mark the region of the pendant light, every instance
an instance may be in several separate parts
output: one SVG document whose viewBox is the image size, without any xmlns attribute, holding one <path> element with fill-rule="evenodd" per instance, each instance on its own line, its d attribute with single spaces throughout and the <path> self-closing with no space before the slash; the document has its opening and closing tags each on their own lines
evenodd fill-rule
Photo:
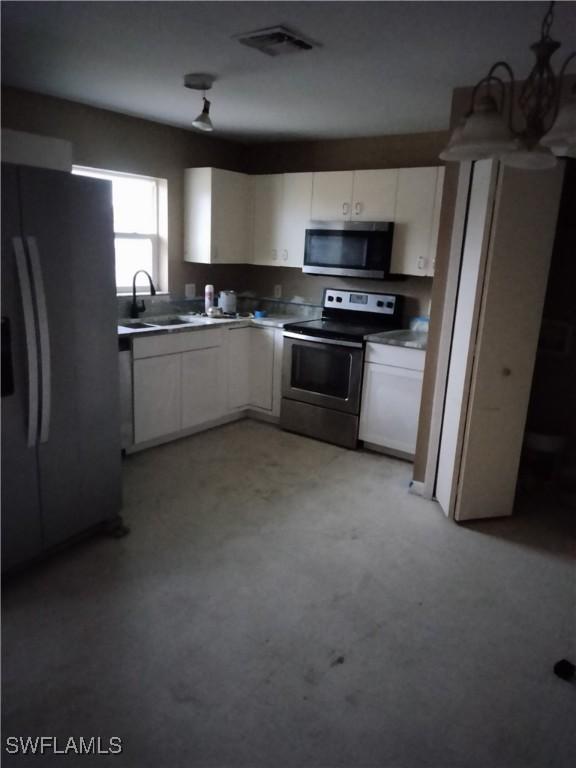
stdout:
<svg viewBox="0 0 576 768">
<path fill-rule="evenodd" d="M 576 52 L 569 54 L 556 76 L 551 66 L 551 57 L 560 46 L 549 34 L 553 19 L 554 1 L 550 3 L 542 24 L 540 40 L 530 46 L 537 59 L 528 77 L 523 84 L 516 99 L 514 73 L 507 62 L 499 61 L 492 65 L 487 75 L 477 83 L 473 90 L 468 114 L 453 132 L 447 146 L 440 155 L 440 159 L 459 162 L 495 158 L 512 167 L 537 170 L 554 167 L 557 156 L 573 156 L 576 152 L 576 95 L 560 108 L 562 81 L 568 65 L 576 56 Z M 514 127 L 514 111 L 515 105 L 523 118 L 525 124 L 520 130 Z M 507 90 L 504 79 L 496 74 L 502 70 L 510 81 L 507 115 L 504 111 Z"/>
<path fill-rule="evenodd" d="M 192 122 L 193 127 L 204 132 L 212 132 L 214 129 L 210 116 L 210 109 L 211 103 L 206 97 L 206 91 L 210 90 L 215 79 L 213 75 L 202 73 L 196 74 L 192 73 L 184 76 L 184 83 L 185 87 L 195 90 L 199 90 L 203 92 L 203 107 L 202 111 Z"/>
</svg>

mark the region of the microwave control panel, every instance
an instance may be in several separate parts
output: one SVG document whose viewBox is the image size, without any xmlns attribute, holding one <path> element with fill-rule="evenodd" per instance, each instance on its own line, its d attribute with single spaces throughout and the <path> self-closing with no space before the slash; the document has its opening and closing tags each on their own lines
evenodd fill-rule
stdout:
<svg viewBox="0 0 576 768">
<path fill-rule="evenodd" d="M 325 289 L 323 305 L 325 309 L 334 309 L 374 313 L 388 315 L 394 314 L 395 310 L 397 297 L 393 295 L 368 292 L 351 291 L 332 289 Z"/>
</svg>

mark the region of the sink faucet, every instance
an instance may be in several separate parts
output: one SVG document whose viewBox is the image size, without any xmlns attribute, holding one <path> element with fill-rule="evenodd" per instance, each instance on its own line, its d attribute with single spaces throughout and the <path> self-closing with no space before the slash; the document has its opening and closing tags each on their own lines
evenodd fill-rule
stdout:
<svg viewBox="0 0 576 768">
<path fill-rule="evenodd" d="M 134 273 L 133 280 L 133 287 L 132 302 L 130 314 L 130 318 L 138 318 L 140 313 L 145 311 L 146 308 L 143 300 L 137 300 L 136 295 L 136 279 L 139 273 L 145 274 L 149 281 L 150 285 L 150 296 L 155 296 L 156 292 L 152 279 L 148 272 L 144 270 L 139 270 Z"/>
</svg>

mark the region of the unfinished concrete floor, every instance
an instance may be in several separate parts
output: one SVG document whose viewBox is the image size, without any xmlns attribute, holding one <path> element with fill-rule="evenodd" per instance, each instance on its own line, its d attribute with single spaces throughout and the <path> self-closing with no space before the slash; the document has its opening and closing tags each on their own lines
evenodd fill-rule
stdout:
<svg viewBox="0 0 576 768">
<path fill-rule="evenodd" d="M 563 528 L 564 522 L 538 517 L 458 526 L 444 519 L 437 506 L 407 493 L 411 466 L 367 452 L 353 452 L 276 430 L 273 426 L 243 421 L 128 458 L 125 463 L 125 516 L 133 532 L 123 540 L 97 538 L 75 547 L 10 580 L 4 592 L 4 738 L 9 735 L 118 736 L 123 739 L 123 755 L 92 758 L 5 758 L 3 765 L 105 765 L 139 768 L 419 768 L 558 768 L 572 766 L 576 753 L 576 686 L 560 681 L 550 670 L 560 656 L 576 656 L 574 543 Z"/>
</svg>

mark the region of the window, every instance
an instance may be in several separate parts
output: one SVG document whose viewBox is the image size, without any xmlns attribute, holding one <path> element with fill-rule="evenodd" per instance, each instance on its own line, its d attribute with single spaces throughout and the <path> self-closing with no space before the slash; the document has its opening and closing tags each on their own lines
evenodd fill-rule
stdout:
<svg viewBox="0 0 576 768">
<path fill-rule="evenodd" d="M 166 181 L 162 179 L 83 167 L 74 165 L 72 173 L 112 181 L 113 210 L 115 243 L 116 285 L 118 293 L 131 292 L 134 273 L 139 270 L 145 270 L 150 274 L 157 289 L 160 289 L 161 261 L 166 258 Z M 148 290 L 149 284 L 144 274 L 137 277 L 136 287 Z"/>
</svg>

